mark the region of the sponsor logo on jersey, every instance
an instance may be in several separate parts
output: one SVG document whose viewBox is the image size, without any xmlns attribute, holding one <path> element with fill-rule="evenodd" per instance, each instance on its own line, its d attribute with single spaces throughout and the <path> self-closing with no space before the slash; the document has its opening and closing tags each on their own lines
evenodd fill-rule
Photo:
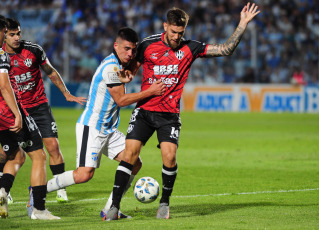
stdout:
<svg viewBox="0 0 319 230">
<path fill-rule="evenodd" d="M 174 84 L 177 84 L 179 80 L 178 78 L 173 78 L 175 77 L 170 78 L 166 77 L 161 77 L 162 82 L 167 86 L 165 87 L 170 87 Z M 149 83 L 152 84 L 157 81 L 157 79 L 149 78 Z"/>
<path fill-rule="evenodd" d="M 19 65 L 17 60 L 14 60 L 14 66 L 16 67 L 20 66 Z"/>
<path fill-rule="evenodd" d="M 184 52 L 180 50 L 179 50 L 175 52 L 175 56 L 180 60 L 184 57 Z"/>
<path fill-rule="evenodd" d="M 152 53 L 150 58 L 153 59 L 157 59 L 156 55 L 159 53 Z"/>
<path fill-rule="evenodd" d="M 155 65 L 153 68 L 154 72 L 154 75 L 163 75 L 178 74 L 178 65 Z"/>
<path fill-rule="evenodd" d="M 24 63 L 27 67 L 31 67 L 32 63 L 32 59 L 26 59 L 24 62 Z"/>
<path fill-rule="evenodd" d="M 31 72 L 27 72 L 20 75 L 16 75 L 14 76 L 17 83 L 22 83 L 28 81 L 32 78 L 32 76 Z"/>
<path fill-rule="evenodd" d="M 31 91 L 35 85 L 35 82 L 33 81 L 31 82 L 27 83 L 29 84 L 23 85 L 18 85 L 18 90 L 21 92 L 25 92 L 29 90 Z"/>
</svg>

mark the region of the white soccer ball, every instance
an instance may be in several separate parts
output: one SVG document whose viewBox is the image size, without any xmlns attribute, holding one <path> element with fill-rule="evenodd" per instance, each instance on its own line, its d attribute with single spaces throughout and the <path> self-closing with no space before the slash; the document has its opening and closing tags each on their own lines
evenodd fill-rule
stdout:
<svg viewBox="0 0 319 230">
<path fill-rule="evenodd" d="M 142 177 L 135 183 L 133 191 L 135 196 L 137 200 L 143 203 L 150 203 L 156 200 L 159 194 L 159 185 L 157 181 L 153 178 L 149 177 Z"/>
</svg>

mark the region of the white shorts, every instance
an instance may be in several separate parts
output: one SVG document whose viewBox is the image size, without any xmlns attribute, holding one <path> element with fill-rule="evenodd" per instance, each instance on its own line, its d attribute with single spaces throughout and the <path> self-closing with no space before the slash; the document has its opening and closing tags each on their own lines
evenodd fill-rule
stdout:
<svg viewBox="0 0 319 230">
<path fill-rule="evenodd" d="M 115 158 L 119 153 L 125 149 L 125 135 L 117 130 L 110 134 L 104 134 L 92 127 L 87 126 L 77 123 L 76 126 L 76 136 L 77 148 L 76 167 L 88 167 L 99 168 L 102 154 L 103 154 L 110 158 L 111 160 Z"/>
</svg>

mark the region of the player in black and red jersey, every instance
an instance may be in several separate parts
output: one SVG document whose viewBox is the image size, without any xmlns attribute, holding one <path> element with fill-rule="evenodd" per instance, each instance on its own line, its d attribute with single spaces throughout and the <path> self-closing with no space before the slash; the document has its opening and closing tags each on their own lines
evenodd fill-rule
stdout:
<svg viewBox="0 0 319 230">
<path fill-rule="evenodd" d="M 3 148 L 5 156 L 0 155 L 0 162 L 4 164 L 3 173 L 2 177 L 0 179 L 0 218 L 8 218 L 8 195 L 13 184 L 16 175 L 25 160 L 25 150 L 32 160 L 31 179 L 31 185 L 34 192 L 34 208 L 31 214 L 31 219 L 60 219 L 60 218 L 52 215 L 49 211 L 45 209 L 46 187 L 46 156 L 43 149 L 43 145 L 40 133 L 34 121 L 22 107 L 18 107 L 14 92 L 9 80 L 10 60 L 9 55 L 0 48 L 0 133 L 0 142 Z M 0 44 L 2 47 L 6 28 L 6 19 L 0 14 Z"/>
<path fill-rule="evenodd" d="M 242 10 L 239 24 L 235 31 L 227 41 L 223 44 L 207 44 L 195 41 L 184 40 L 183 37 L 188 21 L 189 17 L 183 10 L 176 8 L 170 9 L 167 14 L 167 21 L 163 23 L 165 32 L 161 34 L 148 37 L 139 45 L 136 57 L 136 61 L 132 63 L 130 69 L 134 75 L 143 63 L 143 77 L 141 91 L 146 90 L 156 80 L 161 79 L 166 85 L 167 89 L 164 95 L 151 97 L 137 103 L 136 109 L 133 111 L 127 132 L 125 154 L 124 158 L 127 160 L 121 162 L 117 168 L 113 190 L 113 201 L 112 206 L 104 220 L 114 220 L 118 219 L 117 215 L 123 191 L 130 176 L 132 168 L 140 153 L 141 149 L 156 130 L 163 161 L 162 176 L 163 187 L 158 211 L 156 217 L 163 219 L 169 219 L 169 201 L 173 188 L 177 173 L 176 153 L 178 146 L 181 125 L 180 118 L 180 100 L 185 82 L 186 82 L 190 68 L 195 59 L 199 57 L 214 57 L 231 55 L 239 43 L 248 24 L 259 12 L 256 5 L 248 3 Z"/>
<path fill-rule="evenodd" d="M 53 68 L 48 59 L 44 50 L 38 45 L 28 41 L 21 40 L 21 30 L 19 20 L 7 18 L 8 26 L 7 34 L 3 48 L 10 55 L 11 63 L 11 69 L 9 73 L 10 79 L 12 83 L 17 85 L 22 104 L 34 119 L 41 133 L 45 147 L 50 157 L 49 161 L 51 171 L 54 176 L 61 174 L 65 171 L 65 166 L 63 157 L 59 146 L 58 137 L 57 126 L 47 99 L 45 94 L 42 76 L 40 66 L 50 79 L 59 89 L 63 94 L 67 101 L 73 101 L 81 104 L 86 101 L 86 98 L 73 96 L 67 89 L 59 73 Z M 65 189 L 57 190 L 57 198 L 58 202 L 64 202 L 68 201 L 67 195 Z"/>
</svg>

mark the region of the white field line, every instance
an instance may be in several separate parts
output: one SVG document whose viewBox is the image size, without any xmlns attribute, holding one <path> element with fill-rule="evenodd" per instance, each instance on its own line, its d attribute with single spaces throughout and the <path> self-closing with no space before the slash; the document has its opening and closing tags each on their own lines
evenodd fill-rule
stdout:
<svg viewBox="0 0 319 230">
<path fill-rule="evenodd" d="M 287 190 L 267 191 L 261 191 L 249 192 L 233 193 L 229 193 L 213 194 L 193 195 L 177 196 L 173 196 L 171 197 L 178 198 L 193 198 L 200 197 L 217 196 L 221 196 L 240 195 L 250 195 L 263 194 L 282 193 L 302 192 L 313 191 L 318 191 L 319 189 L 319 188 L 313 188 L 311 189 L 305 189 Z M 81 202 L 94 201 L 105 200 L 108 198 L 104 197 L 103 198 L 87 199 L 75 200 L 71 202 L 73 203 Z M 23 202 L 19 201 L 21 202 L 15 202 L 12 204 L 9 205 L 20 204 L 26 204 L 27 201 Z M 46 201 L 46 203 L 55 203 L 58 201 L 54 200 L 49 200 L 51 201 Z M 125 197 L 124 197 L 124 199 L 130 199 Z"/>
</svg>

